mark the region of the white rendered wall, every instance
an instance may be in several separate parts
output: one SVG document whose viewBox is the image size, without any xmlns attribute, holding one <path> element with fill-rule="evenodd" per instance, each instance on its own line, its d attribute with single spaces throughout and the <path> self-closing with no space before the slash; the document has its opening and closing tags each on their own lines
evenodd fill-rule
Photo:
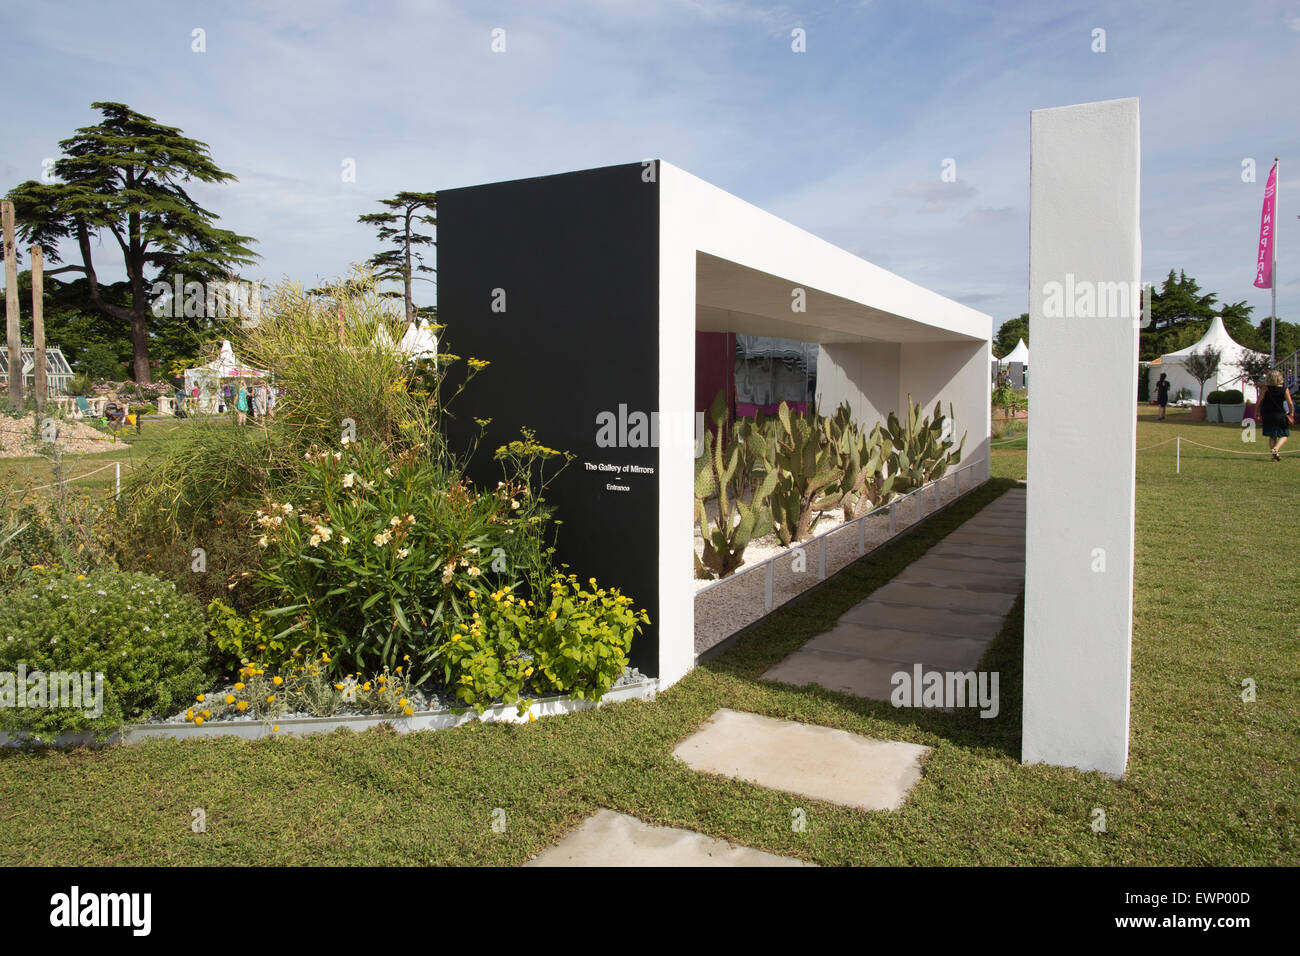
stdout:
<svg viewBox="0 0 1300 956">
<path fill-rule="evenodd" d="M 689 199 L 683 195 L 683 182 L 673 168 L 659 162 L 660 183 L 659 342 L 659 389 L 661 420 L 666 417 L 693 422 L 695 385 L 696 249 L 691 243 L 692 229 Z M 661 433 L 659 488 L 659 686 L 669 687 L 695 666 L 693 565 L 694 443 L 669 442 Z"/>
<path fill-rule="evenodd" d="M 991 385 L 988 372 L 992 346 L 987 341 L 975 343 L 963 342 L 909 343 L 901 346 L 898 406 L 900 410 L 907 406 L 908 398 L 921 404 L 925 415 L 933 413 L 935 402 L 941 402 L 943 414 L 947 415 L 951 404 L 953 417 L 953 441 L 960 442 L 964 433 L 966 437 L 961 464 L 983 463 L 976 473 L 979 481 L 989 478 L 989 449 Z"/>
<path fill-rule="evenodd" d="M 1127 282 L 1140 289 L 1139 128 L 1138 100 L 1126 99 L 1032 112 L 1031 117 L 1030 313 L 1034 367 L 1029 386 L 1034 429 L 1028 445 L 1028 471 L 1022 759 L 1123 775 L 1128 754 L 1135 488 L 1136 393 L 1138 323 L 1130 316 L 1047 318 L 1044 314 L 1046 284 L 1053 282 Z M 1087 401 L 1081 405 L 1070 381 L 1089 382 Z"/>
<path fill-rule="evenodd" d="M 843 402 L 848 401 L 854 420 L 868 424 L 884 420 L 890 412 L 898 409 L 900 345 L 895 343 L 856 343 L 825 343 L 819 346 L 817 366 L 817 397 L 822 412 L 829 415 Z"/>
</svg>

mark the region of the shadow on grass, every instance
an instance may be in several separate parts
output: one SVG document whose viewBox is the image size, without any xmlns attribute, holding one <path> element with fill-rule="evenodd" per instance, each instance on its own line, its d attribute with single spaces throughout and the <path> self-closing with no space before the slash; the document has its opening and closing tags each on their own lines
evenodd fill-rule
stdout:
<svg viewBox="0 0 1300 956">
<path fill-rule="evenodd" d="M 763 680 L 762 674 L 812 638 L 832 628 L 840 617 L 898 574 L 937 543 L 1018 482 L 995 477 L 936 514 L 911 527 L 875 551 L 855 561 L 729 639 L 729 649 L 699 665 L 709 671 L 790 693 L 791 686 Z M 991 749 L 1019 759 L 1021 750 L 1021 717 L 1024 595 L 1022 591 L 1004 622 L 1002 630 L 987 649 L 978 669 L 999 673 L 999 712 L 996 718 L 982 718 L 974 707 L 950 712 L 917 708 L 897 708 L 888 702 L 869 700 L 811 685 L 793 689 L 797 694 L 824 701 L 857 715 L 935 735 L 959 746 Z"/>
</svg>

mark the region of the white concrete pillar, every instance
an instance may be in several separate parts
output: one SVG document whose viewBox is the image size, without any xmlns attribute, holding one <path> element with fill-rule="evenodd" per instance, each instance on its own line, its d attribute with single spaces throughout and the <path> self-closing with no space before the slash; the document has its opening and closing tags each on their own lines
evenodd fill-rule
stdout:
<svg viewBox="0 0 1300 956">
<path fill-rule="evenodd" d="M 1028 458 L 1023 734 L 1022 759 L 1123 775 L 1128 754 L 1135 488 L 1135 408 L 1140 297 L 1139 114 L 1136 98 L 1034 111 L 1031 115 L 1030 317 L 1034 368 L 1029 384 L 1032 427 Z"/>
</svg>

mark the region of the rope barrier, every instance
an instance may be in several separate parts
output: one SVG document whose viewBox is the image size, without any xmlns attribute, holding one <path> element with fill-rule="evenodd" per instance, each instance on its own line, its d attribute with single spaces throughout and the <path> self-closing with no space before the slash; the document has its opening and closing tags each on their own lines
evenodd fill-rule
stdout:
<svg viewBox="0 0 1300 956">
<path fill-rule="evenodd" d="M 78 481 L 119 464 L 124 463 L 115 461 L 81 475 L 65 479 L 64 484 L 68 484 L 73 482 Z M 30 489 L 30 491 L 42 490 L 55 487 L 58 483 L 53 483 L 34 487 Z M 130 468 L 131 462 L 124 462 Z"/>
<path fill-rule="evenodd" d="M 1272 455 L 1272 451 L 1254 452 L 1240 451 L 1209 445 L 1184 437 L 1182 441 L 1194 445 L 1205 448 L 1230 454 L 1255 456 L 1268 455 Z M 1296 454 L 1296 452 L 1279 452 L 1278 455 L 1285 455 Z"/>
</svg>

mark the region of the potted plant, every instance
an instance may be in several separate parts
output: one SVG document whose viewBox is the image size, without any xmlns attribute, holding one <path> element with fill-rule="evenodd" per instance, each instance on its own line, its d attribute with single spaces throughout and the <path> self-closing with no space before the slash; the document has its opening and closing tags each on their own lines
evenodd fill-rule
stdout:
<svg viewBox="0 0 1300 956">
<path fill-rule="evenodd" d="M 1223 391 L 1215 389 L 1205 399 L 1206 422 L 1220 422 L 1220 403 L 1222 399 Z"/>
<path fill-rule="evenodd" d="M 1237 389 L 1229 389 L 1221 392 L 1218 409 L 1221 421 L 1225 423 L 1241 423 L 1244 417 L 1245 407 L 1244 395 L 1242 391 Z"/>
<path fill-rule="evenodd" d="M 1195 422 L 1206 420 L 1206 409 L 1203 404 L 1205 384 L 1219 372 L 1222 358 L 1221 350 L 1213 346 L 1206 346 L 1204 349 L 1190 353 L 1184 361 L 1184 368 L 1200 385 L 1202 406 L 1192 408 L 1191 420 Z"/>
</svg>

